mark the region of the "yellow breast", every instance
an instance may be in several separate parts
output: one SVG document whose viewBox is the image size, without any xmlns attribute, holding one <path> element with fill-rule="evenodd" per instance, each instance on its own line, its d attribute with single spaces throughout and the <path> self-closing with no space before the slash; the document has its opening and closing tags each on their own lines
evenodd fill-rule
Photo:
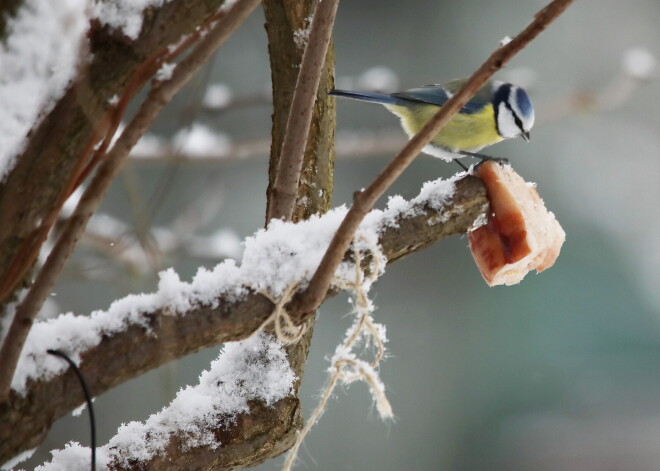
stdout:
<svg viewBox="0 0 660 471">
<path fill-rule="evenodd" d="M 431 144 L 448 150 L 476 151 L 484 147 L 500 142 L 503 138 L 497 133 L 492 105 L 488 104 L 480 112 L 471 114 L 456 113 L 443 129 L 431 140 Z M 419 132 L 423 127 L 437 112 L 442 107 L 438 106 L 419 103 L 409 107 L 390 105 L 386 105 L 386 108 L 396 115 L 400 117 L 402 126 L 407 134 L 411 137 Z"/>
</svg>

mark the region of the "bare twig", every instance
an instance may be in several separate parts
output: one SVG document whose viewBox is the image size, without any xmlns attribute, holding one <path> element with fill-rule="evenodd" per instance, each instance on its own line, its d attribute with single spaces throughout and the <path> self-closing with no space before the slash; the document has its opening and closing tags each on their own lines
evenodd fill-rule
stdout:
<svg viewBox="0 0 660 471">
<path fill-rule="evenodd" d="M 465 84 L 424 127 L 418 134 L 413 137 L 401 151 L 377 177 L 368 188 L 355 194 L 354 203 L 339 227 L 308 287 L 301 295 L 293 300 L 289 310 L 293 317 L 298 315 L 298 322 L 302 322 L 320 305 L 326 294 L 335 271 L 342 259 L 361 221 L 379 198 L 408 166 L 432 137 L 438 133 L 451 118 L 485 83 L 495 72 L 503 67 L 513 56 L 524 48 L 570 5 L 573 0 L 554 0 L 536 15 L 531 24 L 506 45 L 496 50 L 468 80 Z"/>
<path fill-rule="evenodd" d="M 286 131 L 272 193 L 267 220 L 275 218 L 290 220 L 292 216 L 297 194 L 305 148 L 310 127 L 313 110 L 313 106 L 317 93 L 324 64 L 330 41 L 333 26 L 339 0 L 323 0 L 317 5 L 312 22 L 308 45 L 305 50 L 299 72 L 286 127 Z"/>
<path fill-rule="evenodd" d="M 85 192 L 29 292 L 17 310 L 0 353 L 0 364 L 4 365 L 0 373 L 0 402 L 8 398 L 11 382 L 21 350 L 35 317 L 59 275 L 65 262 L 82 233 L 90 217 L 97 207 L 110 184 L 121 168 L 130 150 L 137 142 L 162 109 L 215 51 L 259 4 L 259 0 L 240 0 L 229 11 L 200 41 L 193 51 L 177 66 L 169 80 L 155 84 L 144 103 L 103 161 L 89 186 Z"/>
<path fill-rule="evenodd" d="M 141 152 L 132 152 L 128 164 L 135 166 L 165 165 L 169 164 L 204 165 L 224 165 L 254 159 L 262 159 L 267 156 L 271 146 L 271 140 L 267 138 L 256 138 L 232 142 L 226 152 L 217 152 L 217 149 L 209 149 L 208 154 L 187 153 L 186 149 L 176 149 L 172 143 L 162 140 L 162 148 Z M 335 142 L 335 154 L 337 159 L 347 159 L 383 156 L 395 152 L 403 147 L 407 141 L 403 132 L 397 127 L 374 131 L 369 129 L 338 133 Z"/>
</svg>

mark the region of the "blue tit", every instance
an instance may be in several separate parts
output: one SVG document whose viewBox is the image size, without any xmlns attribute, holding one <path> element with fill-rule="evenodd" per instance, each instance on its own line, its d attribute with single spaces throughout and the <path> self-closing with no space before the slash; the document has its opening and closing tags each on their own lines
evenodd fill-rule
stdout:
<svg viewBox="0 0 660 471">
<path fill-rule="evenodd" d="M 422 151 L 448 161 L 477 152 L 483 148 L 508 138 L 521 137 L 528 142 L 535 117 L 532 103 L 527 93 L 521 88 L 515 85 L 499 81 L 488 81 L 474 96 L 445 126 Z M 386 94 L 340 90 L 331 90 L 329 94 L 370 102 L 383 104 L 387 109 L 400 118 L 403 128 L 410 138 L 418 133 L 446 102 L 455 93 L 463 86 L 467 79 L 458 79 L 439 85 L 431 85 L 390 94 Z"/>
</svg>

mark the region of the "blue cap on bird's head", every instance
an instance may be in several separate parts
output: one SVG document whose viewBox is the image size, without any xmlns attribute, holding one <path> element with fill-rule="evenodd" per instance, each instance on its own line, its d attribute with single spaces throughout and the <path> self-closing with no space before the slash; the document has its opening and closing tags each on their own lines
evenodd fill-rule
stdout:
<svg viewBox="0 0 660 471">
<path fill-rule="evenodd" d="M 529 133 L 534 123 L 535 118 L 533 106 L 531 100 L 526 92 L 521 88 L 513 84 L 501 82 L 494 82 L 493 97 L 493 105 L 495 116 L 497 131 L 503 138 L 510 138 L 520 136 L 529 141 Z"/>
</svg>

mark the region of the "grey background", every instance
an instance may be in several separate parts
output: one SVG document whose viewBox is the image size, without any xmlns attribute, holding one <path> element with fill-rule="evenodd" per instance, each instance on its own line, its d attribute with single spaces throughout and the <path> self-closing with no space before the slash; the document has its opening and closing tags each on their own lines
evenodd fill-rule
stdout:
<svg viewBox="0 0 660 471">
<path fill-rule="evenodd" d="M 493 155 L 506 156 L 526 179 L 537 182 L 541 195 L 566 230 L 567 240 L 555 267 L 540 275 L 529 275 L 519 286 L 487 288 L 475 266 L 464 238 L 452 238 L 391 266 L 371 292 L 377 306 L 376 319 L 387 325 L 389 356 L 380 368 L 397 420 L 382 424 L 363 383 L 340 389 L 302 447 L 298 469 L 357 470 L 651 470 L 660 467 L 660 346 L 658 276 L 660 229 L 657 216 L 660 136 L 660 80 L 649 80 L 617 108 L 572 109 L 554 120 L 553 113 L 575 102 L 574 95 L 607 89 L 622 75 L 621 57 L 632 47 L 642 46 L 660 55 L 660 4 L 655 0 L 640 1 L 580 0 L 497 76 L 524 78 L 526 69 L 537 77 L 528 90 L 536 106 L 538 120 L 529 145 L 520 140 L 501 143 L 489 150 Z M 357 77 L 373 66 L 386 66 L 397 73 L 401 89 L 470 75 L 506 35 L 515 36 L 546 2 L 533 0 L 415 2 L 354 0 L 340 4 L 335 30 L 336 77 Z M 155 223 L 165 225 L 186 205 L 208 187 L 219 189 L 222 210 L 205 231 L 229 227 L 242 238 L 264 225 L 267 155 L 261 158 L 204 165 L 130 165 L 128 171 L 149 198 L 167 181 L 167 192 L 159 197 Z M 219 53 L 209 70 L 171 105 L 153 130 L 165 137 L 191 121 L 181 112 L 195 102 L 208 81 L 226 83 L 238 97 L 267 91 L 270 78 L 262 11 L 257 11 Z M 193 384 L 220 349 L 212 348 L 129 382 L 96 399 L 100 444 L 106 443 L 122 422 L 143 419 L 168 403 L 181 385 Z M 155 290 L 156 276 L 130 275 L 104 261 L 113 277 L 103 282 L 68 276 L 55 290 L 58 309 L 82 314 L 107 307 L 112 300 L 132 292 Z M 340 296 L 322 306 L 303 386 L 304 409 L 310 412 L 326 379 L 327 360 L 349 324 L 347 299 Z M 239 140 L 268 137 L 271 109 L 266 105 L 236 109 L 218 116 L 201 112 L 199 120 Z M 380 156 L 337 161 L 335 204 L 348 203 L 353 191 L 368 184 L 396 150 Z M 396 118 L 375 105 L 342 101 L 338 102 L 338 130 L 398 131 Z M 421 155 L 389 192 L 412 198 L 424 181 L 453 174 L 455 166 Z M 43 462 L 49 450 L 73 439 L 88 444 L 87 417 L 60 419 L 31 463 Z M 125 178 L 117 180 L 102 209 L 131 224 Z M 214 262 L 172 257 L 162 267 L 172 266 L 188 281 L 201 263 L 211 267 Z M 267 462 L 257 469 L 278 469 L 281 460 Z"/>
</svg>

